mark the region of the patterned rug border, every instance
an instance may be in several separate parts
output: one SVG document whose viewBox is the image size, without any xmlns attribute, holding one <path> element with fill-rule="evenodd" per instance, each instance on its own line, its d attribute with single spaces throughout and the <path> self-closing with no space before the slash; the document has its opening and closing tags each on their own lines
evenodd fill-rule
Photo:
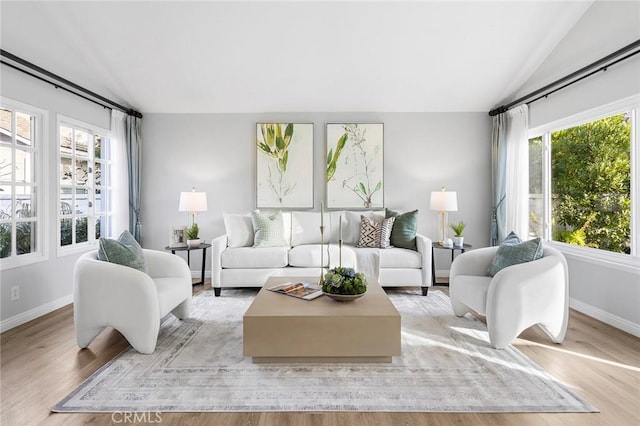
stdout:
<svg viewBox="0 0 640 426">
<path fill-rule="evenodd" d="M 330 412 L 415 413 L 598 413 L 598 409 L 571 389 L 564 385 L 553 377 L 527 356 L 516 348 L 511 345 L 503 351 L 512 351 L 515 356 L 528 367 L 537 370 L 538 374 L 545 376 L 559 388 L 578 403 L 575 407 L 559 406 L 555 409 L 536 406 L 518 406 L 508 410 L 477 405 L 465 406 L 462 410 L 456 405 L 446 406 L 440 406 L 436 409 L 413 408 L 409 406 L 404 406 L 399 409 L 375 409 L 358 407 L 356 403 L 351 407 L 341 406 L 334 408 L 324 406 L 320 409 L 313 409 L 318 405 L 312 404 L 302 405 L 294 410 L 276 407 L 270 408 L 247 405 L 232 409 L 219 407 L 205 408 L 185 408 L 184 404 L 172 405 L 163 405 L 152 408 L 146 407 L 134 407 L 130 405 L 114 406 L 108 408 L 65 406 L 77 395 L 124 357 L 132 354 L 136 356 L 146 356 L 139 354 L 129 346 L 122 351 L 93 373 L 65 397 L 49 409 L 55 413 L 102 413 L 127 412 L 181 412 L 185 413 L 260 412 L 296 412 L 315 413 Z M 319 364 L 310 364 L 316 367 L 323 367 L 327 369 L 334 367 L 338 369 L 355 365 L 359 368 L 368 368 L 371 364 Z M 276 367 L 271 364 L 261 364 L 263 370 L 271 368 L 279 369 L 283 366 L 291 368 L 297 367 L 306 368 L 309 364 L 287 364 Z M 392 302 L 394 294 L 421 297 L 417 292 L 398 290 L 394 290 L 390 292 Z M 252 290 L 230 290 L 226 292 L 227 297 L 241 297 Z M 194 296 L 194 303 L 204 297 L 216 300 L 222 300 L 214 297 L 212 291 L 207 291 Z M 442 297 L 448 299 L 447 295 L 439 291 L 431 290 L 428 297 Z M 484 324 L 473 316 L 468 315 L 463 318 L 468 321 L 472 321 L 486 328 Z M 174 318 L 170 314 L 162 320 L 161 330 L 163 325 Z M 170 339 L 171 335 L 165 335 L 163 339 Z M 161 332 L 158 347 L 163 337 Z M 403 356 L 405 342 L 403 336 Z M 398 366 L 404 369 L 408 366 Z"/>
</svg>

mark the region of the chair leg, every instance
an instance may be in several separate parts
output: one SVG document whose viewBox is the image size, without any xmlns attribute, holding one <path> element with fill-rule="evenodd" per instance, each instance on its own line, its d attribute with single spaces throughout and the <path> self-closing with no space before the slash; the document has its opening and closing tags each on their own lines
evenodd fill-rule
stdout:
<svg viewBox="0 0 640 426">
<path fill-rule="evenodd" d="M 220 297 L 221 293 L 221 287 L 214 287 L 214 293 L 215 297 Z"/>
<path fill-rule="evenodd" d="M 185 319 L 189 317 L 191 313 L 191 297 L 189 297 L 172 310 L 172 312 L 177 318 L 182 319 L 180 320 Z"/>
<path fill-rule="evenodd" d="M 460 302 L 454 297 L 450 296 L 452 307 L 454 313 L 457 317 L 461 317 L 465 315 L 466 313 L 470 312 L 470 308 L 468 307 L 464 304 Z"/>
<path fill-rule="evenodd" d="M 421 287 L 422 291 L 422 296 L 427 296 L 428 291 L 429 287 Z"/>
<path fill-rule="evenodd" d="M 98 327 L 81 326 L 76 324 L 75 328 L 76 330 L 76 339 L 77 343 L 80 348 L 87 348 L 90 344 L 105 327 L 100 326 Z"/>
</svg>

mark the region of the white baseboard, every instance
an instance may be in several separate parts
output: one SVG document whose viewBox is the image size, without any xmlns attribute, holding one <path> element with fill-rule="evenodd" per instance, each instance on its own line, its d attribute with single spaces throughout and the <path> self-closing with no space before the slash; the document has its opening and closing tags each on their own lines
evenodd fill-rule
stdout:
<svg viewBox="0 0 640 426">
<path fill-rule="evenodd" d="M 192 269 L 191 273 L 191 277 L 195 279 L 200 279 L 201 277 L 201 271 L 193 271 Z M 211 276 L 211 271 L 205 271 L 205 278 L 210 278 Z"/>
<path fill-rule="evenodd" d="M 640 337 L 640 325 L 619 317 L 603 310 L 592 306 L 578 300 L 570 298 L 569 303 L 570 307 L 584 314 L 594 318 L 637 337 Z"/>
<path fill-rule="evenodd" d="M 30 321 L 54 311 L 73 302 L 73 294 L 69 294 L 45 304 L 7 319 L 0 322 L 0 333 L 4 332 Z"/>
</svg>

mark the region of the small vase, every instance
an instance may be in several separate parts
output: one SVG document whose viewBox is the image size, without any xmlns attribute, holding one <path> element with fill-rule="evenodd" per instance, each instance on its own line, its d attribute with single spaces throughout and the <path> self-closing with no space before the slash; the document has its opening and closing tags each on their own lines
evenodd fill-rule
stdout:
<svg viewBox="0 0 640 426">
<path fill-rule="evenodd" d="M 458 247 L 462 247 L 463 245 L 463 243 L 464 237 L 460 236 L 462 237 L 455 237 L 453 238 L 453 242 L 454 246 Z"/>
<path fill-rule="evenodd" d="M 198 239 L 187 240 L 187 246 L 190 248 L 197 246 L 199 246 L 201 243 L 201 239 L 198 238 Z"/>
</svg>

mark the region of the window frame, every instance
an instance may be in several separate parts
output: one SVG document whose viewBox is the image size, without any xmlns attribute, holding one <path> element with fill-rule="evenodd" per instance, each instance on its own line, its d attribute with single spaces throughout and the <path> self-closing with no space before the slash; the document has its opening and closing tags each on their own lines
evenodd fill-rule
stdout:
<svg viewBox="0 0 640 426">
<path fill-rule="evenodd" d="M 543 195 L 543 233 L 542 238 L 554 246 L 566 253 L 587 259 L 597 259 L 623 268 L 630 267 L 637 268 L 640 257 L 640 237 L 638 237 L 640 214 L 640 184 L 639 180 L 640 170 L 639 154 L 640 132 L 640 94 L 638 94 L 621 100 L 585 111 L 529 129 L 528 138 L 542 137 L 543 145 L 543 169 L 542 173 Z M 631 144 L 630 160 L 631 166 L 631 254 L 610 252 L 606 250 L 579 246 L 551 240 L 551 133 L 557 131 L 578 126 L 607 117 L 627 112 L 631 113 Z"/>
<path fill-rule="evenodd" d="M 45 184 L 45 176 L 48 176 L 48 162 L 49 154 L 47 133 L 49 114 L 46 110 L 24 103 L 0 96 L 0 107 L 8 109 L 14 113 L 19 112 L 35 117 L 35 125 L 33 125 L 32 146 L 31 152 L 34 157 L 33 164 L 35 178 L 31 187 L 36 189 L 35 193 L 36 213 L 29 221 L 37 223 L 35 232 L 36 244 L 36 250 L 29 253 L 18 255 L 13 253 L 8 257 L 0 259 L 0 271 L 28 265 L 48 260 L 48 245 L 47 234 L 49 227 L 49 192 Z M 16 216 L 12 215 L 12 230 L 15 230 Z M 15 156 L 15 145 L 11 144 L 12 156 Z M 12 187 L 16 185 L 15 174 L 12 178 Z M 15 232 L 12 232 L 12 242 L 15 241 Z M 12 129 L 12 133 L 15 139 L 15 129 Z M 11 248 L 15 248 L 14 243 Z"/>
<path fill-rule="evenodd" d="M 56 233 L 56 244 L 58 257 L 85 252 L 96 247 L 98 239 L 91 230 L 95 230 L 96 219 L 100 216 L 113 216 L 112 206 L 103 213 L 96 213 L 95 180 L 95 162 L 103 164 L 108 163 L 112 169 L 113 163 L 110 152 L 108 160 L 95 159 L 95 134 L 109 141 L 109 150 L 111 150 L 110 141 L 112 131 L 59 114 L 58 113 L 56 127 L 56 172 L 55 176 L 56 182 L 56 223 L 55 227 Z M 67 245 L 61 245 L 61 220 L 67 218 L 60 209 L 62 187 L 69 187 L 61 183 L 61 168 L 62 158 L 69 158 L 69 156 L 62 153 L 60 144 L 61 130 L 63 126 L 87 132 L 89 136 L 87 151 L 88 151 L 87 159 L 92 168 L 86 181 L 90 183 L 86 186 L 90 204 L 87 208 L 87 213 L 82 215 L 72 214 L 72 229 L 75 229 L 76 216 L 87 217 L 87 241 L 75 243 L 75 232 L 72 232 L 72 243 Z M 75 182 L 75 174 L 72 178 L 72 193 L 78 187 Z M 113 186 L 109 185 L 109 190 L 113 192 Z M 77 158 L 73 154 L 70 158 Z"/>
</svg>

